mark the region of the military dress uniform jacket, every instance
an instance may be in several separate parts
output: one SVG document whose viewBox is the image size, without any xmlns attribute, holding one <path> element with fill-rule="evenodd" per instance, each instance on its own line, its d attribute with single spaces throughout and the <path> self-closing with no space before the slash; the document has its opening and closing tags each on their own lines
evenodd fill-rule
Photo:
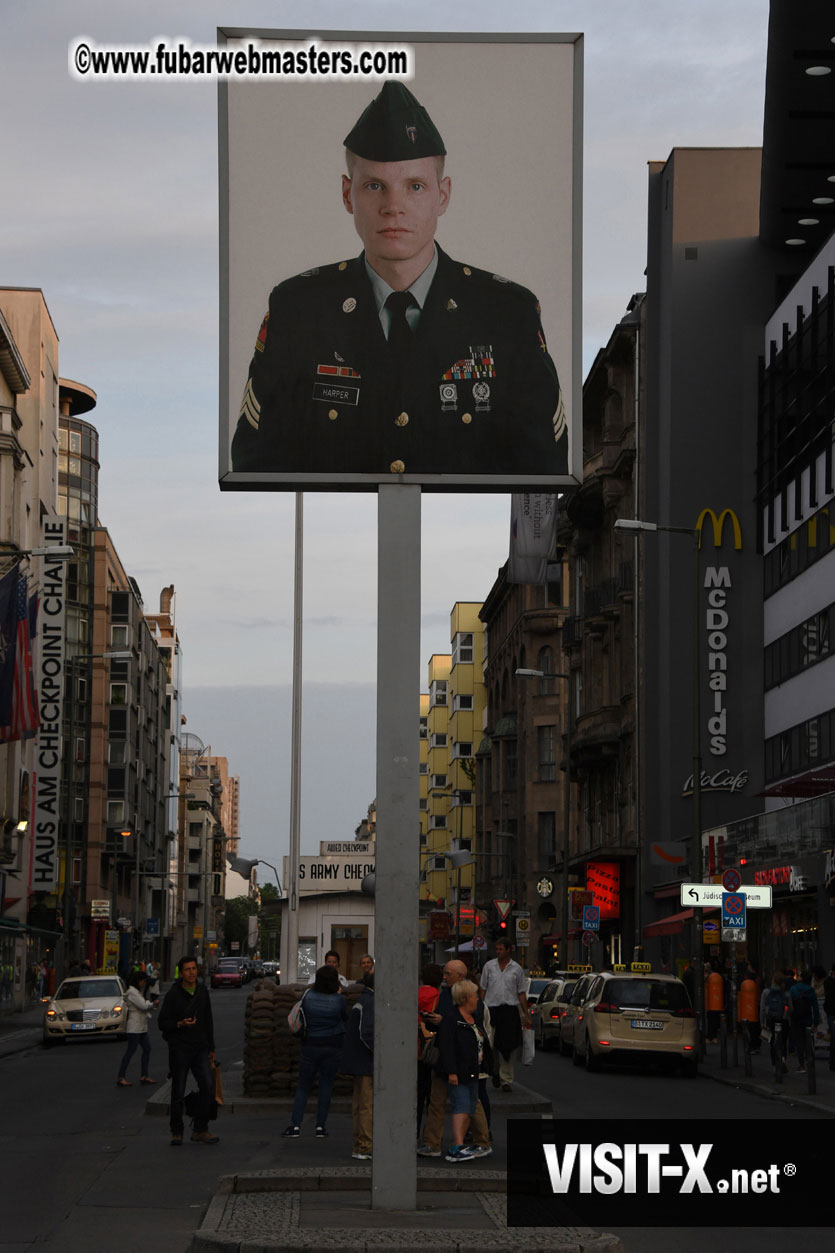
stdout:
<svg viewBox="0 0 835 1253">
<path fill-rule="evenodd" d="M 299 274 L 274 288 L 253 356 L 232 450 L 232 470 L 305 473 L 440 474 L 562 474 L 568 470 L 565 419 L 556 369 L 547 351 L 536 299 L 530 291 L 498 276 L 455 262 L 439 249 L 438 267 L 419 319 L 405 365 L 399 369 L 382 329 L 363 256 Z"/>
</svg>

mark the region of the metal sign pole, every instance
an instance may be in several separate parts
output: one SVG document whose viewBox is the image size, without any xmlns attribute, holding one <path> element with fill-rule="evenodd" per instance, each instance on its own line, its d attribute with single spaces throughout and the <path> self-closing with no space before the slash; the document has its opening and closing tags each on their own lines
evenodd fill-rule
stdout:
<svg viewBox="0 0 835 1253">
<path fill-rule="evenodd" d="M 372 1208 L 383 1210 L 416 1210 L 417 1195 L 414 1108 L 412 1097 L 417 1081 L 415 990 L 417 980 L 419 869 L 418 829 L 419 795 L 420 587 L 420 487 L 385 485 L 378 493 L 377 821 L 375 903 L 375 952 L 383 955 L 375 970 L 375 1019 Z"/>
<path fill-rule="evenodd" d="M 303 493 L 297 492 L 295 499 L 294 615 L 292 702 L 290 809 L 288 881 L 285 885 L 288 898 L 286 948 L 286 968 L 280 970 L 282 982 L 289 983 L 298 980 L 298 942 L 299 930 L 298 873 L 300 850 L 301 737 L 302 719 L 303 571 Z"/>
</svg>

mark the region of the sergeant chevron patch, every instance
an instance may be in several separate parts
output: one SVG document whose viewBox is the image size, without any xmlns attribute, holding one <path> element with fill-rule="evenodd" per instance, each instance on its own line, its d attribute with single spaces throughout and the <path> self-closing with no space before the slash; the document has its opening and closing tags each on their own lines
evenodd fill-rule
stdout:
<svg viewBox="0 0 835 1253">
<path fill-rule="evenodd" d="M 252 385 L 252 381 L 250 378 L 246 384 L 241 407 L 239 417 L 245 417 L 247 421 L 256 432 L 259 428 L 261 406 L 256 397 Z"/>
</svg>

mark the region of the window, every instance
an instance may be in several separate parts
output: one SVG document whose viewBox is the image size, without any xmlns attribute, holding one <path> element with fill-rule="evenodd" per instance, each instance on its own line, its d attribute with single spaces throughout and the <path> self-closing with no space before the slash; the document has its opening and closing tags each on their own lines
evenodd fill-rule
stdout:
<svg viewBox="0 0 835 1253">
<path fill-rule="evenodd" d="M 127 705 L 127 685 L 124 683 L 111 683 L 110 688 L 110 705 Z"/>
<path fill-rule="evenodd" d="M 111 593 L 111 615 L 113 623 L 129 621 L 129 611 L 130 593 L 122 591 L 115 591 Z"/>
<path fill-rule="evenodd" d="M 553 674 L 554 667 L 553 658 L 553 651 L 550 646 L 546 646 L 539 651 L 536 668 L 542 671 L 546 675 Z M 539 695 L 550 695 L 554 693 L 556 679 L 543 677 L 539 679 Z"/>
<path fill-rule="evenodd" d="M 538 763 L 538 777 L 540 781 L 555 781 L 555 753 L 556 729 L 554 725 L 547 725 L 537 727 Z"/>
<path fill-rule="evenodd" d="M 129 630 L 128 625 L 111 625 L 111 646 L 118 648 L 127 648 L 129 641 L 128 634 Z"/>
<path fill-rule="evenodd" d="M 430 789 L 442 789 L 446 787 L 447 783 L 447 778 L 446 774 L 434 774 L 430 776 Z"/>
<path fill-rule="evenodd" d="M 452 643 L 452 663 L 453 667 L 459 664 L 471 664 L 473 661 L 473 633 L 458 633 L 455 636 Z"/>
<path fill-rule="evenodd" d="M 556 854 L 556 826 L 555 815 L 553 811 L 539 812 L 537 818 L 538 848 L 540 865 L 544 868 L 554 865 L 557 859 Z"/>
<path fill-rule="evenodd" d="M 474 706 L 473 703 L 474 699 L 472 695 L 462 694 L 456 693 L 453 697 L 453 712 L 464 711 L 472 711 Z"/>
<path fill-rule="evenodd" d="M 447 734 L 443 733 L 433 733 L 430 737 L 429 742 L 430 748 L 446 747 L 447 743 Z"/>
<path fill-rule="evenodd" d="M 430 684 L 430 708 L 437 706 L 447 706 L 447 681 L 437 680 Z"/>
<path fill-rule="evenodd" d="M 517 778 L 517 743 L 515 739 L 509 739 L 504 742 L 504 770 L 505 776 L 504 783 L 506 788 L 511 788 L 516 786 Z"/>
<path fill-rule="evenodd" d="M 447 823 L 446 815 L 430 815 L 430 829 L 446 829 Z"/>
<path fill-rule="evenodd" d="M 124 821 L 124 800 L 108 800 L 107 805 L 107 825 L 121 825 Z"/>
<path fill-rule="evenodd" d="M 420 717 L 420 739 L 426 739 L 428 734 L 428 721 L 426 717 Z"/>
<path fill-rule="evenodd" d="M 428 809 L 428 798 L 419 798 L 419 808 L 424 811 Z"/>
<path fill-rule="evenodd" d="M 468 759 L 472 757 L 473 753 L 473 746 L 472 742 L 457 741 L 453 743 L 451 755 L 452 758 Z"/>
<path fill-rule="evenodd" d="M 429 767 L 428 763 L 421 762 L 419 766 L 419 774 L 425 775 L 429 773 Z"/>
</svg>

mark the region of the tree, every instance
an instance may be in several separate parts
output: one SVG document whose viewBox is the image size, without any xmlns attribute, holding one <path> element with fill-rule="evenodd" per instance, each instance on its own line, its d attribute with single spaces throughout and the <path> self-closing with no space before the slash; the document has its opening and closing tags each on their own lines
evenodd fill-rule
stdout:
<svg viewBox="0 0 835 1253">
<path fill-rule="evenodd" d="M 254 902 L 247 896 L 241 896 L 227 901 L 225 911 L 224 933 L 227 950 L 231 950 L 232 942 L 238 941 L 241 954 L 247 949 L 249 918 L 255 911 Z"/>
</svg>

